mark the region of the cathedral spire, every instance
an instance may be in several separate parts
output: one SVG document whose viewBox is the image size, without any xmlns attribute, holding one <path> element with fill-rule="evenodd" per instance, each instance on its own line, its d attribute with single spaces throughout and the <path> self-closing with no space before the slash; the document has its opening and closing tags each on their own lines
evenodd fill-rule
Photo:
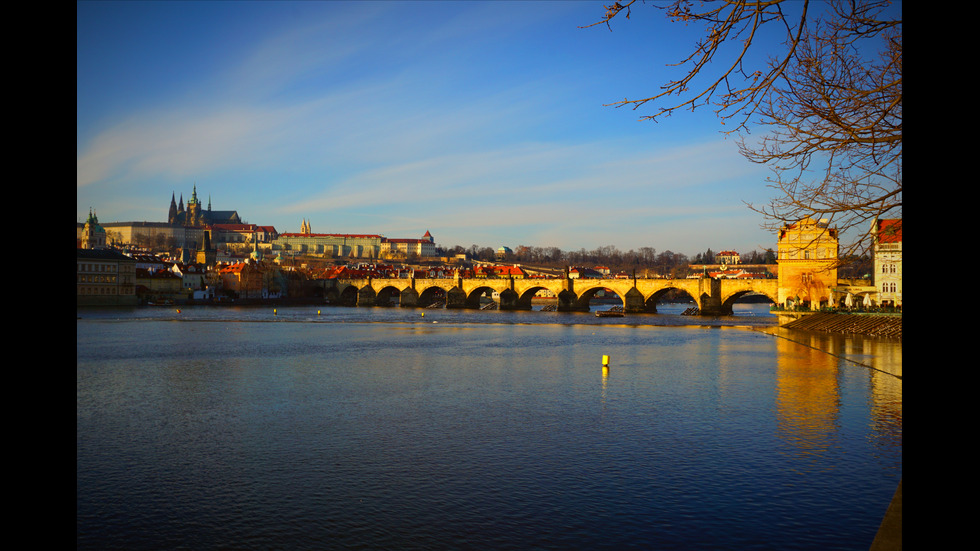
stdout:
<svg viewBox="0 0 980 551">
<path fill-rule="evenodd" d="M 175 224 L 177 219 L 177 215 L 176 196 L 174 192 L 172 192 L 172 197 L 168 215 L 168 223 Z"/>
</svg>

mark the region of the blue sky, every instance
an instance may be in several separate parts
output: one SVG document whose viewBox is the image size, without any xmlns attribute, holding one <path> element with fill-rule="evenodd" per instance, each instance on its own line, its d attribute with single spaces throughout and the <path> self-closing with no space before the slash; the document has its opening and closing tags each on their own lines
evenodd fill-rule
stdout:
<svg viewBox="0 0 980 551">
<path fill-rule="evenodd" d="M 612 245 L 623 251 L 647 246 L 692 255 L 707 249 L 748 251 L 775 246 L 775 240 L 745 203 L 765 204 L 772 190 L 766 186 L 767 169 L 744 160 L 710 109 L 679 113 L 660 122 L 639 122 L 653 107 L 636 110 L 603 106 L 619 100 L 649 95 L 676 73 L 666 66 L 689 54 L 697 32 L 666 21 L 661 11 L 638 4 L 630 20 L 583 29 L 604 14 L 603 1 L 379 2 L 77 2 L 77 221 L 83 222 L 93 207 L 102 222 L 165 221 L 172 193 L 187 200 L 193 189 L 216 210 L 236 210 L 246 222 L 273 226 L 280 232 L 296 232 L 305 218 L 317 233 L 375 233 L 394 238 L 419 237 L 428 229 L 440 246 L 535 246 L 577 250 Z"/>
</svg>

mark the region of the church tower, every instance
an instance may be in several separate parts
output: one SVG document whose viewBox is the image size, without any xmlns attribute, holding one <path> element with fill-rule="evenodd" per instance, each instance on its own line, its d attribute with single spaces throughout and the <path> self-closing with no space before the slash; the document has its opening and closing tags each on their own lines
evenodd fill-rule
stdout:
<svg viewBox="0 0 980 551">
<path fill-rule="evenodd" d="M 84 226 L 81 241 L 81 245 L 83 249 L 101 249 L 106 247 L 106 233 L 104 229 L 98 222 L 97 215 L 90 209 L 89 216 Z"/>
<path fill-rule="evenodd" d="M 172 197 L 171 202 L 169 209 L 168 219 L 168 223 L 172 225 L 176 225 L 178 223 L 177 216 L 178 211 L 177 210 L 176 202 L 174 193 L 172 193 Z"/>
<path fill-rule="evenodd" d="M 193 189 L 192 196 L 188 201 L 186 206 L 187 212 L 184 222 L 184 225 L 190 227 L 198 227 L 202 225 L 202 219 L 201 204 L 197 197 L 195 184 Z"/>
<path fill-rule="evenodd" d="M 203 243 L 202 248 L 198 249 L 196 256 L 197 263 L 204 264 L 209 267 L 213 267 L 216 262 L 216 249 L 212 246 L 211 239 L 211 230 L 206 228 L 203 234 Z"/>
</svg>

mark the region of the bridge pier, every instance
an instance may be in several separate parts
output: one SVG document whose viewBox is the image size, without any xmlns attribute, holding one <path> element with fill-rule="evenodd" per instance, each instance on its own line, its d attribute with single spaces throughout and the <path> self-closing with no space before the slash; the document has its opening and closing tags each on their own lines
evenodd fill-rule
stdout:
<svg viewBox="0 0 980 551">
<path fill-rule="evenodd" d="M 414 280 L 412 286 L 401 291 L 399 297 L 399 305 L 402 307 L 418 307 L 419 296 L 414 287 Z"/>
<path fill-rule="evenodd" d="M 461 309 L 467 307 L 466 301 L 467 297 L 464 291 L 459 286 L 455 286 L 446 293 L 446 309 Z"/>
<path fill-rule="evenodd" d="M 627 292 L 623 298 L 624 304 L 624 313 L 643 313 L 647 312 L 646 302 L 642 294 L 634 287 Z"/>
<path fill-rule="evenodd" d="M 369 285 L 358 290 L 356 302 L 357 306 L 374 306 L 376 303 L 376 294 L 373 288 Z"/>
<path fill-rule="evenodd" d="M 558 294 L 558 302 L 556 310 L 560 312 L 590 312 L 589 300 L 581 301 L 572 290 L 566 289 Z"/>
<path fill-rule="evenodd" d="M 721 287 L 722 283 L 720 279 L 703 279 L 702 281 L 710 282 L 708 292 L 701 294 L 700 299 L 699 314 L 703 316 L 719 316 L 732 315 L 733 311 L 730 304 L 726 305 L 721 301 L 722 293 Z"/>
<path fill-rule="evenodd" d="M 517 310 L 521 309 L 521 305 L 519 303 L 519 297 L 513 289 L 508 289 L 500 292 L 499 297 L 498 308 L 501 310 Z"/>
</svg>

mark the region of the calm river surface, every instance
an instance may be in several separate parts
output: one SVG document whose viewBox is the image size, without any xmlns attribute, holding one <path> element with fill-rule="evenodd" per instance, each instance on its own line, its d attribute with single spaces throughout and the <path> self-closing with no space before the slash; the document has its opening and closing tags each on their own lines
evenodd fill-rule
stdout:
<svg viewBox="0 0 980 551">
<path fill-rule="evenodd" d="M 687 305 L 660 305 L 661 314 L 598 319 L 592 314 L 323 307 L 204 307 L 77 310 L 77 548 L 106 550 L 229 549 L 689 549 L 868 550 L 902 474 L 901 342 L 786 333 L 764 305 L 737 306 L 735 317 L 702 319 L 678 315 Z"/>
</svg>

